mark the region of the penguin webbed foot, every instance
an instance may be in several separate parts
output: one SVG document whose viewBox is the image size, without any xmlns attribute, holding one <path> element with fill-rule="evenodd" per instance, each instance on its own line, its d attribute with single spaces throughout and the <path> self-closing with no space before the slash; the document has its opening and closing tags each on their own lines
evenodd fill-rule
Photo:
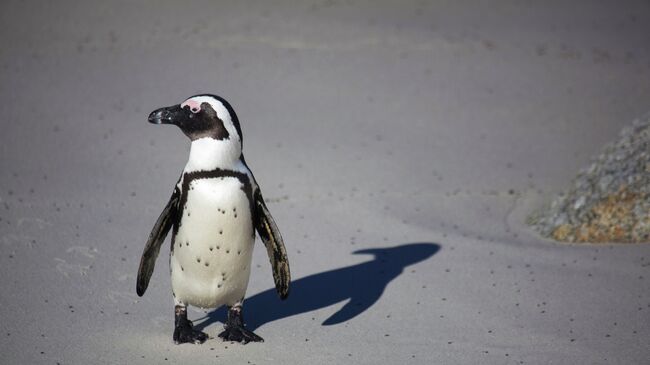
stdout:
<svg viewBox="0 0 650 365">
<path fill-rule="evenodd" d="M 249 342 L 264 342 L 263 338 L 262 338 L 251 331 L 242 326 L 226 326 L 225 330 L 218 335 L 221 338 L 225 341 L 229 341 L 240 342 L 243 344 L 247 344 Z"/>
<path fill-rule="evenodd" d="M 217 335 L 225 341 L 241 342 L 242 344 L 246 344 L 249 342 L 264 342 L 263 338 L 251 331 L 245 328 L 243 321 L 241 306 L 230 307 L 228 313 L 228 318 L 224 326 L 224 331 Z"/>
<path fill-rule="evenodd" d="M 208 339 L 208 335 L 201 331 L 193 329 L 193 323 L 187 319 L 185 308 L 177 307 L 176 312 L 175 329 L 173 335 L 173 340 L 175 344 L 189 343 L 200 344 L 204 342 Z"/>
<path fill-rule="evenodd" d="M 208 339 L 208 335 L 204 332 L 193 329 L 193 324 L 188 320 L 186 324 L 182 324 L 176 327 L 174 331 L 173 338 L 175 344 L 188 343 L 200 344 L 204 342 Z"/>
</svg>

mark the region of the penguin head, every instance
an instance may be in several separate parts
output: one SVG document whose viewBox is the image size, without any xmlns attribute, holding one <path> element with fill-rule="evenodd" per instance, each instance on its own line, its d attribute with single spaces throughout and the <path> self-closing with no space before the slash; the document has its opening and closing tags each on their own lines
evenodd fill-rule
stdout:
<svg viewBox="0 0 650 365">
<path fill-rule="evenodd" d="M 178 126 L 186 136 L 187 136 L 193 141 L 202 138 L 210 138 L 221 141 L 226 141 L 235 142 L 241 145 L 242 141 L 241 130 L 238 119 L 231 105 L 224 99 L 218 96 L 209 94 L 202 94 L 192 96 L 181 103 L 172 106 L 160 108 L 152 112 L 149 116 L 148 121 L 154 124 L 172 124 Z"/>
</svg>

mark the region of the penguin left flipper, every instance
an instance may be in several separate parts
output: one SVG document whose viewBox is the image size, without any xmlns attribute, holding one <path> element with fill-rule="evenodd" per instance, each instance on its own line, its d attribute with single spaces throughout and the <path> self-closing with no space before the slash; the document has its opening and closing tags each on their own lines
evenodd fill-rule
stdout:
<svg viewBox="0 0 650 365">
<path fill-rule="evenodd" d="M 256 230 L 264 243 L 271 263 L 276 290 L 280 298 L 284 300 L 288 297 L 290 280 L 290 270 L 286 251 L 283 240 L 272 216 L 267 208 L 259 188 L 254 192 L 254 201 L 255 217 L 254 222 Z"/>
<path fill-rule="evenodd" d="M 169 201 L 161 213 L 151 232 L 142 254 L 138 272 L 136 289 L 138 296 L 142 296 L 145 292 L 147 288 L 154 269 L 156 259 L 159 253 L 160 248 L 173 224 L 173 218 L 176 214 L 180 197 L 180 192 L 176 187 Z"/>
</svg>

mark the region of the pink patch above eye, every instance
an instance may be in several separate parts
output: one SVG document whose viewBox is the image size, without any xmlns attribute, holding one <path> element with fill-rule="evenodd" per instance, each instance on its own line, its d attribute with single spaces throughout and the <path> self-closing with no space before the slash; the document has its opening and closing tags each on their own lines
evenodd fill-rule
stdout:
<svg viewBox="0 0 650 365">
<path fill-rule="evenodd" d="M 199 112 L 201 108 L 199 102 L 190 99 L 181 104 L 181 108 L 184 108 L 185 106 L 189 106 L 191 111 L 194 113 L 195 113 Z"/>
</svg>

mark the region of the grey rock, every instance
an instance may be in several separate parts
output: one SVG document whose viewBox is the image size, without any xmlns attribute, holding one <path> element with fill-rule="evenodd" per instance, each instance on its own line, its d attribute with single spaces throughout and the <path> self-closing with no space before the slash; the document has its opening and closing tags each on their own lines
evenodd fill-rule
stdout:
<svg viewBox="0 0 650 365">
<path fill-rule="evenodd" d="M 568 189 L 557 196 L 548 207 L 537 213 L 529 221 L 533 227 L 545 237 L 567 241 L 594 242 L 635 242 L 646 241 L 650 231 L 650 219 L 648 215 L 650 211 L 650 154 L 648 149 L 650 145 L 650 112 L 621 131 L 618 140 L 606 145 L 600 154 L 593 159 L 589 166 L 580 170 Z"/>
</svg>

